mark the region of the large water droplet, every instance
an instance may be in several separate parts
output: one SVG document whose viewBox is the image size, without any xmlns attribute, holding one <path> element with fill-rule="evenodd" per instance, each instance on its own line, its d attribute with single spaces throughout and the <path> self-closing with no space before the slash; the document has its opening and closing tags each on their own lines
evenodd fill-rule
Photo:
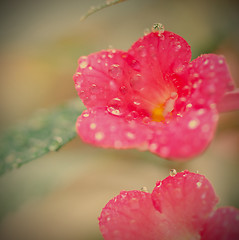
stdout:
<svg viewBox="0 0 239 240">
<path fill-rule="evenodd" d="M 177 173 L 176 169 L 170 169 L 170 176 L 175 176 Z"/>
<path fill-rule="evenodd" d="M 100 89 L 98 88 L 96 84 L 92 84 L 90 87 L 90 90 L 91 94 L 95 94 L 99 93 Z"/>
<path fill-rule="evenodd" d="M 110 76 L 115 79 L 121 78 L 123 74 L 122 70 L 118 64 L 114 64 L 112 65 L 111 65 L 108 71 Z"/>
<path fill-rule="evenodd" d="M 159 36 L 160 35 L 164 32 L 164 28 L 163 24 L 159 23 L 154 23 L 152 28 L 152 32 L 159 32 Z"/>
<path fill-rule="evenodd" d="M 107 108 L 107 111 L 112 114 L 117 116 L 121 116 L 123 114 L 122 111 L 122 103 L 121 99 L 117 98 L 113 98 L 113 99 L 109 101 Z"/>
<path fill-rule="evenodd" d="M 144 89 L 144 85 L 145 85 L 142 79 L 142 78 L 141 74 L 137 74 L 133 75 L 130 79 L 130 85 L 134 90 L 138 91 L 142 91 Z"/>
</svg>

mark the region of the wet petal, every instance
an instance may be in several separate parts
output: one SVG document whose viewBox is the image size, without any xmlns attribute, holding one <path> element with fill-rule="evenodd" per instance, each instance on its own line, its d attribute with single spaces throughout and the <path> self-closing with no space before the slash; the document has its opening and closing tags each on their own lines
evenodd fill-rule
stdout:
<svg viewBox="0 0 239 240">
<path fill-rule="evenodd" d="M 234 86 L 233 82 L 223 56 L 220 56 L 212 54 L 206 54 L 202 55 L 191 62 L 187 67 L 180 79 L 188 78 L 189 84 L 191 91 L 188 96 L 189 101 L 188 103 L 192 104 L 195 108 L 211 106 L 212 107 L 216 107 L 217 102 L 220 102 L 226 92 L 232 90 Z"/>
<path fill-rule="evenodd" d="M 131 85 L 134 90 L 138 91 L 142 98 L 146 99 L 148 101 L 156 103 L 156 104 L 164 102 L 168 97 L 169 99 L 171 93 L 176 91 L 176 85 L 181 85 L 185 83 L 181 82 L 175 82 L 175 72 L 180 70 L 190 61 L 191 57 L 191 52 L 190 47 L 184 39 L 174 33 L 166 31 L 159 36 L 159 32 L 153 33 L 153 32 L 141 38 L 130 48 L 128 52 L 134 57 L 138 65 L 138 76 L 139 76 L 137 81 L 132 81 Z"/>
<path fill-rule="evenodd" d="M 84 141 L 92 144 L 97 146 L 106 147 L 112 147 L 117 149 L 132 148 L 138 148 L 144 150 L 147 145 L 148 140 L 151 136 L 152 133 L 150 129 L 145 126 L 140 124 L 135 120 L 126 121 L 127 115 L 125 118 L 121 118 L 119 110 L 115 110 L 102 108 L 100 109 L 91 109 L 84 111 L 77 121 L 76 125 L 78 133 Z"/>
<path fill-rule="evenodd" d="M 151 141 L 150 140 L 149 150 L 157 154 L 162 157 L 176 160 L 176 159 L 184 161 L 191 157 L 195 156 L 203 152 L 211 141 L 213 137 L 216 126 L 218 119 L 218 115 L 216 110 L 210 109 L 206 109 L 202 108 L 197 110 L 193 109 L 185 113 L 182 117 L 174 118 L 167 124 L 158 123 L 155 127 L 154 135 Z"/>
<path fill-rule="evenodd" d="M 87 57 L 81 57 L 79 60 L 79 66 L 75 75 L 74 76 L 74 80 L 76 89 L 79 95 L 86 107 L 91 107 L 106 106 L 110 100 L 115 98 L 119 98 L 126 103 L 129 101 L 126 95 L 130 95 L 130 90 L 128 81 L 133 71 L 128 63 L 131 58 L 126 52 L 115 50 L 106 50 L 108 51 L 103 51 L 92 54 Z"/>
<path fill-rule="evenodd" d="M 167 222 L 163 223 L 160 213 L 156 211 L 152 203 L 151 194 L 139 191 L 122 191 L 120 194 L 108 202 L 108 203 L 102 211 L 101 215 L 99 219 L 100 230 L 105 240 L 114 240 L 118 239 L 123 240 L 152 240 L 165 239 L 162 229 L 170 226 L 166 226 Z"/>
<path fill-rule="evenodd" d="M 212 215 L 207 221 L 206 225 L 205 225 L 201 235 L 202 235 L 202 240 L 230 240 L 228 239 L 234 240 L 239 239 L 239 210 L 235 208 L 231 207 L 224 207 L 216 210 Z"/>
<path fill-rule="evenodd" d="M 169 219 L 178 231 L 178 236 L 182 236 L 184 235 L 186 239 L 190 239 L 185 236 L 197 236 L 202 227 L 206 219 L 214 207 L 217 202 L 217 198 L 214 191 L 212 186 L 208 180 L 202 175 L 194 173 L 188 171 L 184 171 L 176 174 L 176 175 L 168 177 L 162 181 L 158 181 L 152 193 L 152 199 L 154 203 L 155 208 L 162 213 Z M 196 237 L 191 239 L 201 239 Z"/>
</svg>

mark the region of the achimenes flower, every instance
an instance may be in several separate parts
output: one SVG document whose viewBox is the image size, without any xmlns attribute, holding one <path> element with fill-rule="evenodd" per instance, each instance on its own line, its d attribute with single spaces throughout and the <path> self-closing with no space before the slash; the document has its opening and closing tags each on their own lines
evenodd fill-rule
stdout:
<svg viewBox="0 0 239 240">
<path fill-rule="evenodd" d="M 239 92 L 233 92 L 234 88 L 232 80 L 223 56 L 219 56 L 212 54 L 205 54 L 190 62 L 191 56 L 190 46 L 183 38 L 171 32 L 152 32 L 141 38 L 126 52 L 113 49 L 105 50 L 86 56 L 80 57 L 78 69 L 74 76 L 75 86 L 81 99 L 87 108 L 78 119 L 76 125 L 78 133 L 84 141 L 100 147 L 110 147 L 119 149 L 136 148 L 143 150 L 148 150 L 164 158 L 184 160 L 197 155 L 204 151 L 213 137 L 218 118 L 218 104 L 223 103 L 221 110 L 235 109 L 239 108 Z"/>
<path fill-rule="evenodd" d="M 218 200 L 211 184 L 203 175 L 184 171 L 157 182 L 152 194 L 141 191 L 123 191 L 117 196 L 108 202 L 102 211 L 99 221 L 100 230 L 105 240 L 114 240 L 118 239 L 123 240 L 190 240 L 234 240 L 239 239 L 239 210 L 232 207 L 225 207 L 214 209 Z"/>
</svg>

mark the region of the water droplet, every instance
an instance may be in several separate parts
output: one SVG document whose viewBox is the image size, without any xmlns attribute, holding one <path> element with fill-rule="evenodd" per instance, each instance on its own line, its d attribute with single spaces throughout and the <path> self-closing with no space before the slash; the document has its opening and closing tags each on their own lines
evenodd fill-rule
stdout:
<svg viewBox="0 0 239 240">
<path fill-rule="evenodd" d="M 90 129 L 94 130 L 95 128 L 96 130 L 96 124 L 95 123 L 91 123 L 90 125 Z"/>
<path fill-rule="evenodd" d="M 197 115 L 202 115 L 206 112 L 205 109 L 200 109 L 197 111 Z"/>
<path fill-rule="evenodd" d="M 127 90 L 126 86 L 121 86 L 119 90 L 122 95 L 125 95 L 126 94 L 128 90 Z"/>
<path fill-rule="evenodd" d="M 206 65 L 210 62 L 208 61 L 210 60 L 206 59 L 203 64 Z"/>
<path fill-rule="evenodd" d="M 63 141 L 62 137 L 56 136 L 55 135 L 54 140 L 55 140 L 59 143 L 62 143 Z"/>
<path fill-rule="evenodd" d="M 142 45 L 138 48 L 139 55 L 142 57 L 145 57 L 147 55 L 147 51 L 145 47 Z"/>
<path fill-rule="evenodd" d="M 199 188 L 200 188 L 202 184 L 201 182 L 197 182 L 196 184 L 198 189 Z"/>
<path fill-rule="evenodd" d="M 141 74 L 137 74 L 133 75 L 130 79 L 130 85 L 134 90 L 138 91 L 142 91 L 144 89 L 145 85 L 142 79 L 142 78 Z"/>
<path fill-rule="evenodd" d="M 129 64 L 134 70 L 139 72 L 140 70 L 140 64 L 137 60 L 133 59 L 133 60 L 129 62 Z"/>
<path fill-rule="evenodd" d="M 160 35 L 164 32 L 164 28 L 163 24 L 159 23 L 154 23 L 152 28 L 152 32 L 159 32 L 159 36 Z"/>
<path fill-rule="evenodd" d="M 135 134 L 131 133 L 132 132 L 127 132 L 126 134 L 127 138 L 132 140 L 135 139 Z"/>
<path fill-rule="evenodd" d="M 108 71 L 110 76 L 115 79 L 121 78 L 123 74 L 122 70 L 118 64 L 115 64 L 111 65 L 109 70 Z"/>
<path fill-rule="evenodd" d="M 148 193 L 148 191 L 147 187 L 143 186 L 140 190 L 140 191 Z"/>
<path fill-rule="evenodd" d="M 91 94 L 98 94 L 100 90 L 99 87 L 98 88 L 96 84 L 93 84 L 91 85 L 89 91 L 90 89 Z"/>
<path fill-rule="evenodd" d="M 85 117 L 89 117 L 89 113 L 83 113 L 83 115 L 81 116 Z"/>
<path fill-rule="evenodd" d="M 217 62 L 220 64 L 223 64 L 224 63 L 223 59 L 221 59 Z"/>
<path fill-rule="evenodd" d="M 144 117 L 142 121 L 143 121 L 143 123 L 147 124 L 151 122 L 151 121 L 150 117 L 146 116 L 147 117 Z"/>
<path fill-rule="evenodd" d="M 174 177 L 177 173 L 176 169 L 170 169 L 170 173 L 169 171 L 170 176 Z"/>
<path fill-rule="evenodd" d="M 83 69 L 87 67 L 88 65 L 88 64 L 87 60 L 83 60 L 79 65 L 81 69 Z"/>
<path fill-rule="evenodd" d="M 89 66 L 88 68 L 89 70 L 93 70 L 92 66 Z"/>
<path fill-rule="evenodd" d="M 197 119 L 195 119 L 191 120 L 188 124 L 188 126 L 190 129 L 194 129 L 198 127 L 200 123 L 201 122 Z"/>
<path fill-rule="evenodd" d="M 122 103 L 121 99 L 117 98 L 113 98 L 113 99 L 109 101 L 107 109 L 108 112 L 114 115 L 118 116 L 122 115 L 122 108 L 121 110 Z"/>
<path fill-rule="evenodd" d="M 130 121 L 138 118 L 139 117 L 139 113 L 135 111 L 131 111 L 126 117 L 127 120 Z"/>
<path fill-rule="evenodd" d="M 104 133 L 102 132 L 96 132 L 95 134 L 95 138 L 97 141 L 101 141 L 104 137 Z"/>
</svg>

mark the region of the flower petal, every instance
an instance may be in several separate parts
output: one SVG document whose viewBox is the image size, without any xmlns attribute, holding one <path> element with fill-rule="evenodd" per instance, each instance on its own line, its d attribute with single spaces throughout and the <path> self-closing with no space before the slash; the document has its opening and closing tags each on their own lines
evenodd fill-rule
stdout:
<svg viewBox="0 0 239 240">
<path fill-rule="evenodd" d="M 152 199 L 156 209 L 165 215 L 171 221 L 173 226 L 177 229 L 178 233 L 177 236 L 185 236 L 184 240 L 185 239 L 191 239 L 189 238 L 185 237 L 189 235 L 196 236 L 210 213 L 213 209 L 218 200 L 216 196 L 212 186 L 208 180 L 202 175 L 190 172 L 186 170 L 186 171 L 178 173 L 176 175 L 168 177 L 162 181 L 158 181 L 152 193 Z M 190 238 L 193 239 L 198 239 L 196 238 Z"/>
<path fill-rule="evenodd" d="M 217 111 L 212 109 L 206 109 L 202 108 L 197 110 L 193 109 L 187 112 L 181 117 L 173 119 L 167 124 L 158 123 L 155 128 L 154 135 L 151 141 L 150 140 L 149 150 L 163 157 L 170 159 L 186 160 L 191 157 L 195 156 L 203 152 L 207 147 L 213 137 L 217 122 L 218 118 Z"/>
<path fill-rule="evenodd" d="M 223 97 L 221 101 L 218 105 L 218 111 L 221 112 L 226 112 L 230 111 L 237 110 L 239 109 L 239 89 L 235 89 L 234 91 L 227 92 Z"/>
<path fill-rule="evenodd" d="M 136 42 L 133 45 L 128 51 L 140 64 L 140 69 L 142 74 L 143 72 L 151 80 L 157 81 L 157 79 L 151 79 L 150 74 L 151 70 L 155 71 L 159 68 L 162 72 L 162 74 L 173 73 L 178 67 L 188 63 L 191 58 L 191 50 L 188 44 L 183 38 L 176 34 L 168 31 L 164 31 L 164 33 L 158 34 L 158 32 L 153 32 L 141 38 Z"/>
<path fill-rule="evenodd" d="M 132 89 L 138 91 L 142 98 L 149 102 L 153 103 L 158 104 L 165 102 L 165 100 L 169 98 L 171 93 L 176 91 L 176 85 L 184 83 L 174 83 L 175 78 L 174 73 L 177 69 L 181 69 L 184 65 L 188 64 L 191 58 L 191 52 L 190 47 L 184 39 L 174 33 L 166 31 L 160 35 L 156 32 L 157 33 L 151 33 L 141 38 L 136 42 L 133 45 L 129 50 L 128 53 L 133 56 L 138 64 L 139 71 L 137 75 L 139 77 L 133 76 L 130 81 Z M 135 82 L 133 80 L 136 78 Z"/>
<path fill-rule="evenodd" d="M 99 221 L 100 230 L 105 240 L 113 240 L 117 239 L 124 240 L 153 240 L 164 239 L 163 228 L 161 224 L 167 224 L 162 221 L 160 213 L 156 211 L 152 203 L 151 194 L 140 191 L 122 191 L 120 194 L 108 202 L 106 206 L 103 208 Z"/>
<path fill-rule="evenodd" d="M 189 85 L 188 86 L 192 92 L 188 96 L 189 103 L 193 105 L 195 108 L 208 107 L 206 106 L 212 107 L 216 107 L 217 102 L 220 102 L 225 93 L 232 90 L 234 85 L 224 58 L 223 56 L 219 56 L 214 54 L 206 54 L 202 55 L 191 62 L 183 72 L 181 79 L 188 78 Z"/>
<path fill-rule="evenodd" d="M 92 144 L 97 146 L 106 147 L 113 147 L 117 149 L 130 148 L 145 148 L 145 145 L 151 137 L 152 132 L 149 128 L 145 126 L 140 124 L 135 120 L 127 121 L 126 119 L 109 112 L 104 108 L 99 108 L 97 109 L 91 109 L 84 111 L 77 121 L 76 125 L 78 133 L 84 141 Z M 118 112 L 114 113 L 117 114 Z"/>
<path fill-rule="evenodd" d="M 235 208 L 231 207 L 224 207 L 216 210 L 213 214 L 207 221 L 206 225 L 205 225 L 201 235 L 202 235 L 202 240 L 227 240 L 229 239 L 234 240 L 239 239 L 239 210 Z"/>
<path fill-rule="evenodd" d="M 99 107 L 107 106 L 110 100 L 115 98 L 119 98 L 127 104 L 128 101 L 127 96 L 130 96 L 130 90 L 128 80 L 134 71 L 129 64 L 134 59 L 125 52 L 117 50 L 108 50 L 106 51 L 102 51 L 92 54 L 87 57 L 81 57 L 79 60 L 79 66 L 75 75 L 74 76 L 74 80 L 76 89 L 79 95 L 86 107 Z"/>
</svg>

